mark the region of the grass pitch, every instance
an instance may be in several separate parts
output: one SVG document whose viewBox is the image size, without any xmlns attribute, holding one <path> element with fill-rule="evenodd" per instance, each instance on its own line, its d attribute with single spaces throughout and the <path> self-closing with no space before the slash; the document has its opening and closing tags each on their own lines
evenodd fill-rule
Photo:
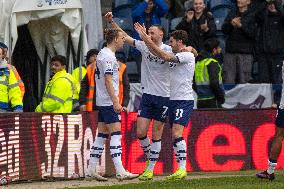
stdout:
<svg viewBox="0 0 284 189">
<path fill-rule="evenodd" d="M 261 180 L 256 178 L 255 175 L 258 171 L 247 171 L 229 172 L 225 172 L 205 173 L 207 172 L 190 173 L 186 180 L 180 181 L 170 182 L 158 179 L 159 181 L 144 182 L 140 182 L 129 184 L 124 184 L 123 182 L 110 186 L 85 187 L 77 188 L 78 189 L 130 189 L 191 189 L 284 189 L 284 170 L 279 171 L 279 169 L 276 173 L 276 179 L 271 182 L 267 180 Z"/>
</svg>

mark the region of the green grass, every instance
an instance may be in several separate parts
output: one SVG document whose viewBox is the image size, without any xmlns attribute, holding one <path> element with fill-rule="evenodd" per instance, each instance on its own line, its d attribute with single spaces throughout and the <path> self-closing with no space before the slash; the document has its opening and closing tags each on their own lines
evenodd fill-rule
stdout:
<svg viewBox="0 0 284 189">
<path fill-rule="evenodd" d="M 169 189 L 186 189 L 184 188 L 191 189 L 280 189 L 284 188 L 284 171 L 277 171 L 276 179 L 272 182 L 265 180 L 261 180 L 257 179 L 254 175 L 257 171 L 240 171 L 238 172 L 233 172 L 211 173 L 206 173 L 202 172 L 198 173 L 192 173 L 192 179 L 182 181 L 170 182 L 165 181 L 149 182 L 143 182 L 135 184 L 126 184 L 110 186 L 98 187 L 92 187 L 98 189 Z M 197 178 L 199 175 L 200 177 L 209 176 L 213 178 Z M 79 188 L 82 189 L 91 189 L 91 187 L 86 188 Z M 214 178 L 218 176 L 222 176 L 223 177 Z M 235 174 L 237 176 L 231 176 Z"/>
</svg>

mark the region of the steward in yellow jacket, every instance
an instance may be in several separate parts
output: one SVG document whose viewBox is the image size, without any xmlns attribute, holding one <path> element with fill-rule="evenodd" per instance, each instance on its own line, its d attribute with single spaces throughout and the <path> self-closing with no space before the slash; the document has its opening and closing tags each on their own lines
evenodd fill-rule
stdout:
<svg viewBox="0 0 284 189">
<path fill-rule="evenodd" d="M 70 113 L 72 112 L 73 104 L 73 97 L 76 92 L 77 92 L 76 89 L 73 77 L 69 74 L 66 71 L 66 59 L 64 56 L 59 55 L 55 56 L 51 59 L 51 70 L 53 74 L 54 74 L 52 78 L 46 85 L 42 101 L 37 107 L 35 111 L 38 112 L 64 113 Z"/>
<path fill-rule="evenodd" d="M 16 78 L 18 82 L 22 95 L 22 97 L 24 97 L 25 91 L 25 87 L 23 82 L 17 70 L 13 65 L 9 64 L 7 64 L 8 69 L 11 69 L 13 71 Z M 8 46 L 1 42 L 0 43 L 0 48 L 2 48 L 3 52 L 2 58 L 8 62 L 9 62 L 7 55 L 8 50 Z"/>
<path fill-rule="evenodd" d="M 81 70 L 80 71 L 80 67 L 78 67 L 72 71 L 72 76 L 74 80 L 76 89 L 77 91 L 78 92 L 74 94 L 73 101 L 73 111 L 79 111 L 79 94 L 81 87 L 81 82 L 84 77 L 85 77 L 86 73 L 87 72 L 85 67 L 83 66 L 81 66 Z"/>
<path fill-rule="evenodd" d="M 214 38 L 210 38 L 204 42 L 204 50 L 201 51 L 196 59 L 194 82 L 193 88 L 196 92 L 198 97 L 197 100 L 197 109 L 206 108 L 222 108 L 221 104 L 222 105 L 225 101 L 225 93 L 222 80 L 222 67 L 218 61 L 214 57 L 218 56 L 221 52 L 221 48 L 219 46 L 219 41 Z"/>
<path fill-rule="evenodd" d="M 4 49 L 0 48 L 0 112 L 11 112 L 9 111 L 18 112 L 23 112 L 23 107 L 22 96 L 18 81 L 12 69 L 9 68 L 7 62 L 3 57 L 3 50 Z"/>
</svg>

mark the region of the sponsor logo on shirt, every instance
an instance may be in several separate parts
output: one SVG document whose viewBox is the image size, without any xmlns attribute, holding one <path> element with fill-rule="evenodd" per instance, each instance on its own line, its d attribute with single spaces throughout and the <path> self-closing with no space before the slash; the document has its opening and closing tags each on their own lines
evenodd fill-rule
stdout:
<svg viewBox="0 0 284 189">
<path fill-rule="evenodd" d="M 152 54 L 148 54 L 148 56 L 146 58 L 151 62 L 160 63 L 161 64 L 165 64 L 165 61 L 160 58 L 156 56 L 150 55 Z"/>
</svg>

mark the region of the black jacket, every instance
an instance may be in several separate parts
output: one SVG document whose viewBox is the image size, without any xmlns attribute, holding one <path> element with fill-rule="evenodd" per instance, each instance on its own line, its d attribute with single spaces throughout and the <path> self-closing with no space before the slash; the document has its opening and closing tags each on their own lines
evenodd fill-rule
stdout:
<svg viewBox="0 0 284 189">
<path fill-rule="evenodd" d="M 256 14 L 256 19 L 258 26 L 259 30 L 257 38 L 256 48 L 258 53 L 280 54 L 284 53 L 284 14 L 282 8 L 276 6 L 277 12 L 278 13 L 273 13 L 267 10 L 266 3 L 263 3 L 263 8 L 259 10 Z"/>
<path fill-rule="evenodd" d="M 191 22 L 189 24 L 186 20 L 186 18 L 183 18 L 182 20 L 176 27 L 177 30 L 183 30 L 187 32 L 189 36 L 188 46 L 189 45 L 193 47 L 199 52 L 203 49 L 204 42 L 205 40 L 216 36 L 216 25 L 214 21 L 214 19 L 211 13 L 205 10 L 204 12 L 198 20 L 194 17 L 193 18 Z M 202 31 L 200 27 L 200 25 L 204 24 L 207 19 L 207 22 L 209 30 L 206 32 Z"/>
<path fill-rule="evenodd" d="M 215 96 L 216 100 L 217 100 L 218 104 L 223 104 L 225 101 L 225 92 L 223 86 L 220 86 L 219 82 L 219 78 L 218 73 L 221 71 L 219 66 L 216 62 L 212 62 L 207 66 L 210 82 L 210 87 Z M 196 62 L 208 58 L 214 58 L 216 61 L 216 58 L 215 57 L 211 57 L 213 56 L 207 52 L 203 51 L 201 51 L 196 59 Z M 193 89 L 195 90 L 196 89 L 196 85 L 194 81 Z"/>
<path fill-rule="evenodd" d="M 241 13 L 237 10 L 232 10 L 227 16 L 222 27 L 222 32 L 228 36 L 226 42 L 226 52 L 231 53 L 249 54 L 253 54 L 254 50 L 255 37 L 256 29 L 256 24 L 254 15 L 252 11 L 248 10 L 242 13 Z M 241 21 L 242 27 L 240 28 L 236 28 L 231 24 L 231 20 L 236 17 L 241 17 Z"/>
</svg>

